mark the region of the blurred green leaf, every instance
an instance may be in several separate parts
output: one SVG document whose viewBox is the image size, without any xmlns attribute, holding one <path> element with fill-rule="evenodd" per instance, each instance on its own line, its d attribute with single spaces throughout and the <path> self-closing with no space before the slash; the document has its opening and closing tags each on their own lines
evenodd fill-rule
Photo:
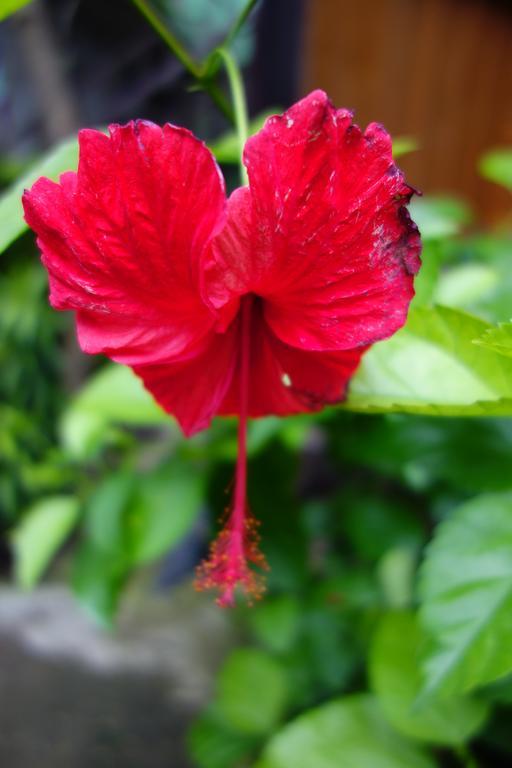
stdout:
<svg viewBox="0 0 512 768">
<path fill-rule="evenodd" d="M 494 290 L 500 279 L 498 271 L 491 265 L 479 263 L 468 263 L 452 267 L 444 272 L 435 288 L 433 297 L 435 302 L 454 308 L 467 309 Z"/>
<path fill-rule="evenodd" d="M 176 459 L 168 466 L 142 478 L 137 484 L 136 500 L 130 514 L 130 524 L 133 542 L 132 553 L 133 562 L 141 564 L 153 560 L 168 551 L 184 537 L 195 521 L 200 511 L 204 490 L 204 473 L 198 472 L 197 468 L 188 463 L 182 463 Z"/>
<path fill-rule="evenodd" d="M 434 768 L 434 761 L 413 743 L 392 730 L 383 717 L 375 700 L 370 695 L 355 695 L 333 701 L 303 714 L 272 737 L 264 749 L 261 759 L 256 763 L 256 768 L 346 768 Z"/>
<path fill-rule="evenodd" d="M 266 597 L 264 601 L 250 608 L 247 612 L 247 618 L 251 629 L 257 640 L 271 651 L 278 653 L 289 649 L 296 638 L 300 621 L 300 603 L 294 596 L 288 595 L 273 596 Z"/>
<path fill-rule="evenodd" d="M 246 736 L 228 728 L 213 708 L 209 709 L 194 722 L 188 734 L 188 743 L 190 754 L 198 768 L 234 768 L 239 765 L 243 765 L 243 761 L 254 747 L 254 738 Z"/>
<path fill-rule="evenodd" d="M 390 340 L 374 345 L 366 355 L 350 386 L 348 399 L 342 407 L 356 411 L 421 413 L 431 415 L 512 415 L 512 361 L 474 344 L 473 340 L 483 334 L 490 326 L 484 321 L 459 311 L 443 307 L 418 307 L 410 313 L 407 325 Z"/>
<path fill-rule="evenodd" d="M 512 357 L 512 322 L 500 324 L 496 327 L 488 329 L 478 338 L 474 340 L 475 344 L 483 346 L 508 357 Z"/>
<path fill-rule="evenodd" d="M 106 627 L 111 627 L 122 588 L 127 578 L 128 568 L 124 554 L 100 550 L 86 541 L 78 552 L 73 565 L 72 584 L 73 590 L 83 606 L 94 620 Z"/>
<path fill-rule="evenodd" d="M 432 240 L 450 237 L 460 232 L 462 228 L 471 223 L 472 217 L 471 210 L 465 202 L 456 198 L 437 196 L 429 196 L 424 198 L 413 198 L 410 205 L 410 213 L 413 220 L 417 225 L 423 240 Z"/>
<path fill-rule="evenodd" d="M 379 582 L 387 605 L 393 609 L 401 609 L 406 608 L 412 604 L 414 579 L 417 562 L 417 551 L 410 547 L 402 546 L 389 549 L 378 563 L 378 572 Z"/>
<path fill-rule="evenodd" d="M 78 501 L 75 497 L 67 496 L 54 496 L 37 501 L 28 511 L 23 518 L 21 523 L 12 535 L 15 554 L 15 577 L 18 584 L 24 588 L 31 588 L 36 584 L 51 560 L 72 530 L 78 519 L 79 513 L 79 506 Z"/>
<path fill-rule="evenodd" d="M 458 508 L 449 519 L 439 525 L 429 546 L 420 573 L 421 621 L 433 644 L 424 658 L 425 695 L 440 694 L 451 695 L 460 694 L 512 672 L 512 647 L 510 640 L 512 633 L 512 492 L 479 496 Z"/>
<path fill-rule="evenodd" d="M 426 491 L 442 483 L 467 494 L 510 489 L 510 458 L 512 454 L 512 419 L 434 418 L 396 414 L 362 417 L 338 412 L 332 423 L 331 434 L 337 456 L 352 466 L 363 465 L 384 475 L 394 477 L 414 490 Z M 391 499 L 386 498 L 386 489 L 379 484 L 372 497 L 366 489 L 362 492 L 356 484 L 353 493 L 357 498 L 340 499 L 340 514 L 346 515 L 349 528 L 344 527 L 359 552 L 383 554 L 382 545 L 386 548 L 402 543 L 421 544 L 421 524 L 422 502 L 417 498 L 408 500 L 409 516 L 415 517 L 415 525 L 407 524 L 406 509 L 400 509 L 399 488 L 393 489 Z M 365 542 L 364 537 L 371 533 L 372 542 Z M 360 524 L 359 533 L 354 535 L 354 528 Z"/>
<path fill-rule="evenodd" d="M 235 130 L 226 133 L 209 146 L 218 163 L 225 164 L 237 164 L 240 159 L 240 149 L 239 138 Z M 248 127 L 249 137 L 261 130 L 266 120 L 271 116 L 282 113 L 283 109 L 276 107 L 267 110 L 254 117 L 250 122 Z"/>
<path fill-rule="evenodd" d="M 23 218 L 23 211 L 21 199 L 24 190 L 30 187 L 39 177 L 44 176 L 56 181 L 61 173 L 71 169 L 76 169 L 78 161 L 78 146 L 76 137 L 65 140 L 50 150 L 37 161 L 25 175 L 0 196 L 0 252 L 4 251 L 8 246 L 28 228 Z"/>
<path fill-rule="evenodd" d="M 249 648 L 234 650 L 225 662 L 220 672 L 217 682 L 216 706 L 227 724 L 239 732 L 250 735 L 263 735 L 275 728 L 284 713 L 289 694 L 286 675 L 278 662 L 265 652 Z"/>
<path fill-rule="evenodd" d="M 480 159 L 478 167 L 480 172 L 483 177 L 512 191 L 512 147 L 504 147 L 491 150 L 485 153 Z"/>
<path fill-rule="evenodd" d="M 371 646 L 369 658 L 369 672 L 371 684 L 385 715 L 393 727 L 407 736 L 440 745 L 453 745 L 462 744 L 474 735 L 482 726 L 487 714 L 488 707 L 483 702 L 462 696 L 441 701 L 433 700 L 420 707 L 414 705 L 422 687 L 422 679 L 419 656 L 423 641 L 423 635 L 415 617 L 408 613 L 390 613 L 383 618 L 377 628 Z"/>
<path fill-rule="evenodd" d="M 419 149 L 419 145 L 418 141 L 414 137 L 406 136 L 399 136 L 393 139 L 393 158 L 396 159 Z"/>
<path fill-rule="evenodd" d="M 93 451 L 111 426 L 117 423 L 132 426 L 164 425 L 178 434 L 178 428 L 173 421 L 155 402 L 142 383 L 127 366 L 108 364 L 97 373 L 90 377 L 83 388 L 74 399 L 63 415 L 60 424 L 60 433 L 64 445 L 71 454 L 78 458 L 85 458 Z"/>
<path fill-rule="evenodd" d="M 17 11 L 29 4 L 33 0 L 2 0 L 0 7 L 0 21 L 5 19 Z"/>
</svg>

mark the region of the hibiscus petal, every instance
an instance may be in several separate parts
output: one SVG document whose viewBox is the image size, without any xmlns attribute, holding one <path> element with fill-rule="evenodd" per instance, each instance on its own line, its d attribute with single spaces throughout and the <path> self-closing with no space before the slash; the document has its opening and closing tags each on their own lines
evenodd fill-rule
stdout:
<svg viewBox="0 0 512 768">
<path fill-rule="evenodd" d="M 419 268 L 420 238 L 404 207 L 413 193 L 392 161 L 390 137 L 381 126 L 372 123 L 363 134 L 353 122 L 350 111 L 335 110 L 324 93 L 316 90 L 281 116 L 268 119 L 263 129 L 247 142 L 244 156 L 250 180 L 250 190 L 240 191 L 230 199 L 228 225 L 212 244 L 205 262 L 204 292 L 214 308 L 230 307 L 235 297 L 251 291 L 265 299 L 265 317 L 278 336 L 288 344 L 310 350 L 341 350 L 368 345 L 395 332 L 405 321 L 409 302 L 413 295 L 413 276 Z"/>
<path fill-rule="evenodd" d="M 159 404 L 168 412 L 175 416 L 184 432 L 188 436 L 208 427 L 213 416 L 217 414 L 231 383 L 237 360 L 236 353 L 236 346 L 238 338 L 238 323 L 234 323 L 226 333 L 210 333 L 203 341 L 202 350 L 189 359 L 155 365 L 135 366 L 134 371 L 142 379 L 145 386 Z"/>
<path fill-rule="evenodd" d="M 211 152 L 186 130 L 169 125 L 161 128 L 149 122 L 136 121 L 124 126 L 111 125 L 109 137 L 91 129 L 79 132 L 80 159 L 77 173 L 63 174 L 58 185 L 42 177 L 24 194 L 25 219 L 37 233 L 43 261 L 50 275 L 50 301 L 55 308 L 76 310 L 79 340 L 83 349 L 89 353 L 103 352 L 118 361 L 130 364 L 164 361 L 181 354 L 206 334 L 216 318 L 199 297 L 199 262 L 205 245 L 224 220 L 225 198 L 223 182 Z"/>
<path fill-rule="evenodd" d="M 286 415 L 317 410 L 326 405 L 338 403 L 345 398 L 348 384 L 360 361 L 366 348 L 359 348 L 335 352 L 313 352 L 293 347 L 282 342 L 264 320 L 262 303 L 258 302 L 254 306 L 251 329 L 249 415 L 255 417 L 270 415 Z M 235 370 L 229 390 L 220 408 L 220 414 L 233 414 L 239 411 L 239 392 L 240 384 L 237 370 Z"/>
</svg>

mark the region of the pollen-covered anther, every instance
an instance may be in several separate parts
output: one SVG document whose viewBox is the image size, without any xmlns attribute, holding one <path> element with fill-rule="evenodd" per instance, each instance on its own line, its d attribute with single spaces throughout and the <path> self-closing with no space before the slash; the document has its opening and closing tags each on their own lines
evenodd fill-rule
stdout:
<svg viewBox="0 0 512 768">
<path fill-rule="evenodd" d="M 247 512 L 244 517 L 242 529 L 235 524 L 236 516 L 232 513 L 225 527 L 211 545 L 208 558 L 197 568 L 195 586 L 198 591 L 213 589 L 219 590 L 217 604 L 223 607 L 231 607 L 235 605 L 235 594 L 237 587 L 244 593 L 249 605 L 261 598 L 265 591 L 265 583 L 263 574 L 253 569 L 268 570 L 268 566 L 264 557 L 259 548 L 258 521 Z"/>
</svg>

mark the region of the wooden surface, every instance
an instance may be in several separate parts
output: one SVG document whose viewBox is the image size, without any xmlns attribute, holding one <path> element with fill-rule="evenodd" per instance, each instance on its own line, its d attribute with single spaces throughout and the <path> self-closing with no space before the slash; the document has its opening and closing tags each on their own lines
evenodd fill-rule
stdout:
<svg viewBox="0 0 512 768">
<path fill-rule="evenodd" d="M 512 144 L 512 2 L 487 0 L 365 0 L 359 3 L 340 0 L 310 0 L 306 10 L 303 92 L 319 87 L 324 88 L 337 105 L 356 109 L 356 121 L 363 126 L 373 120 L 383 123 L 393 135 L 412 135 L 420 141 L 421 149 L 400 162 L 412 184 L 426 192 L 452 192 L 468 198 L 483 221 L 492 223 L 511 213 L 512 199 L 508 193 L 479 177 L 476 168 L 477 158 L 489 147 Z"/>
</svg>

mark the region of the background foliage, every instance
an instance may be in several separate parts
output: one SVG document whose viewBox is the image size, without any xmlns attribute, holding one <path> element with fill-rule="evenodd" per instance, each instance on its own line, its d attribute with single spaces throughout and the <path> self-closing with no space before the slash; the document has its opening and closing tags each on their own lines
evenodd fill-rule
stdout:
<svg viewBox="0 0 512 768">
<path fill-rule="evenodd" d="M 266 599 L 252 609 L 240 607 L 232 614 L 243 641 L 220 668 L 213 700 L 191 728 L 189 750 L 199 768 L 289 768 L 337 768 L 340 764 L 389 768 L 511 764 L 512 744 L 506 728 L 512 714 L 512 315 L 511 221 L 482 233 L 465 202 L 444 197 L 416 199 L 412 212 L 424 239 L 424 261 L 408 323 L 393 339 L 376 345 L 365 357 L 343 406 L 318 415 L 255 421 L 249 431 L 251 505 L 262 520 L 263 547 L 271 568 Z M 11 575 L 22 588 L 31 587 L 63 561 L 74 593 L 99 621 L 111 626 L 128 580 L 138 567 L 163 558 L 181 562 L 171 580 L 187 579 L 215 524 L 236 456 L 236 423 L 219 419 L 208 432 L 185 441 L 172 420 L 160 411 L 128 369 L 101 360 L 83 362 L 76 353 L 71 319 L 48 309 L 45 277 L 21 215 L 20 191 L 41 174 L 53 177 L 76 164 L 76 142 L 71 138 L 38 159 L 0 198 L 1 283 L 0 288 L 0 421 L 0 523 L 12 561 Z M 481 158 L 480 173 L 510 190 L 512 150 L 498 149 Z M 211 147 L 226 168 L 238 161 L 237 140 L 229 133 Z M 413 141 L 397 142 L 397 153 L 415 150 Z M 250 54 L 250 39 L 240 41 L 242 57 Z M 196 23 L 187 17 L 184 31 Z"/>
</svg>

